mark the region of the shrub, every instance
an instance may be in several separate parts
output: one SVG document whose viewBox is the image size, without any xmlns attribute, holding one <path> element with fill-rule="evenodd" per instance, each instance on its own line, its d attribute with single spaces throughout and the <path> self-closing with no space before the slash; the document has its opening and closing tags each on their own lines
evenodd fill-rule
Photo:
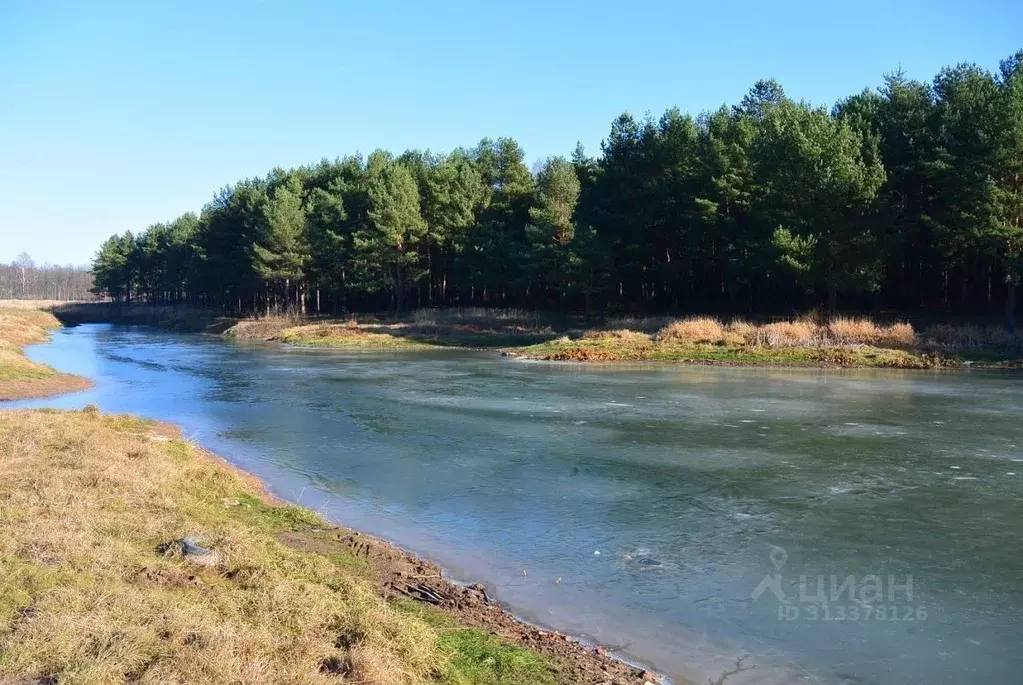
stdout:
<svg viewBox="0 0 1023 685">
<path fill-rule="evenodd" d="M 775 322 L 762 327 L 762 338 L 768 346 L 779 347 L 806 347 L 819 344 L 820 340 L 817 327 L 811 322 L 807 320 Z"/>
<path fill-rule="evenodd" d="M 863 344 L 884 347 L 908 347 L 916 344 L 916 334 L 910 323 L 900 322 L 888 325 L 879 325 L 866 318 L 836 317 L 827 322 L 827 331 L 830 344 L 847 345 Z"/>
<path fill-rule="evenodd" d="M 724 339 L 726 343 L 739 345 L 756 346 L 762 343 L 761 336 L 761 329 L 755 325 L 742 320 L 732 320 L 726 325 L 724 333 Z"/>
<path fill-rule="evenodd" d="M 872 320 L 864 318 L 839 317 L 832 318 L 827 325 L 828 335 L 833 343 L 842 344 L 871 344 L 878 338 L 879 328 Z"/>
<path fill-rule="evenodd" d="M 877 344 L 882 345 L 887 345 L 895 347 L 908 347 L 916 344 L 917 340 L 916 334 L 913 328 L 909 323 L 902 322 L 892 324 L 881 329 Z"/>
<path fill-rule="evenodd" d="M 725 329 L 719 321 L 710 317 L 692 317 L 671 323 L 658 331 L 657 338 L 659 342 L 682 343 L 715 343 L 723 340 Z"/>
</svg>

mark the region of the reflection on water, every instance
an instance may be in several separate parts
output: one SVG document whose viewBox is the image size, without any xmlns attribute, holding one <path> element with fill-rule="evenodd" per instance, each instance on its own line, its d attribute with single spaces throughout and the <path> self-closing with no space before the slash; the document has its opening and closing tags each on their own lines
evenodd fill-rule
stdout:
<svg viewBox="0 0 1023 685">
<path fill-rule="evenodd" d="M 267 480 L 277 493 L 361 529 L 381 535 L 443 563 L 457 578 L 490 582 L 498 596 L 526 618 L 590 637 L 667 671 L 704 683 L 741 662 L 753 668 L 729 677 L 728 683 L 1018 683 L 1023 662 L 1023 519 L 1022 378 L 1011 374 L 792 371 L 663 366 L 607 368 L 518 362 L 474 352 L 348 353 L 228 344 L 215 339 L 104 326 L 84 326 L 58 333 L 52 344 L 30 349 L 31 357 L 98 380 L 91 391 L 34 403 L 75 408 L 94 401 L 107 411 L 126 411 L 178 422 L 196 439 Z"/>
</svg>

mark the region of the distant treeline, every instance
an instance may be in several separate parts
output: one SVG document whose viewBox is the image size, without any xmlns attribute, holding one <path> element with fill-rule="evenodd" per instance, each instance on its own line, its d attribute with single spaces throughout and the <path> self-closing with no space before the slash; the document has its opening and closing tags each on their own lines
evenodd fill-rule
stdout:
<svg viewBox="0 0 1023 685">
<path fill-rule="evenodd" d="M 23 253 L 9 264 L 0 264 L 0 300 L 8 299 L 57 300 L 63 301 L 96 299 L 93 293 L 93 277 L 88 267 L 68 265 L 47 265 L 37 266 L 28 254 Z"/>
<path fill-rule="evenodd" d="M 289 309 L 331 311 L 459 305 L 656 312 L 781 312 L 822 306 L 851 309 L 948 310 L 986 314 L 1005 310 L 1023 270 L 1023 53 L 1002 61 L 996 74 L 970 63 L 943 69 L 929 85 L 892 73 L 881 88 L 848 97 L 829 110 L 789 99 L 776 81 L 758 81 L 740 104 L 694 117 L 671 108 L 657 120 L 623 114 L 614 121 L 599 157 L 588 157 L 579 146 L 570 159 L 552 156 L 530 171 L 515 140 L 502 138 L 444 154 L 412 150 L 397 156 L 381 151 L 268 174 L 223 188 L 198 216 L 190 213 L 139 232 L 110 237 L 94 261 L 96 285 L 117 300 L 190 303 L 242 313 Z"/>
</svg>

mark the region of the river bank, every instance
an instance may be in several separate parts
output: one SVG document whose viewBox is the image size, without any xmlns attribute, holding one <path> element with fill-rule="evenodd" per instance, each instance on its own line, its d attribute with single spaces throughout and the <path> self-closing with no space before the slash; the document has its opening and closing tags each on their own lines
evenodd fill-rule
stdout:
<svg viewBox="0 0 1023 685">
<path fill-rule="evenodd" d="M 310 347 L 356 349 L 405 349 L 456 348 L 494 350 L 511 357 L 545 361 L 601 362 L 642 361 L 741 366 L 922 369 L 975 367 L 1016 368 L 1023 365 L 1023 335 L 1007 333 L 996 325 L 980 323 L 931 323 L 914 325 L 902 320 L 877 321 L 861 317 L 827 317 L 817 314 L 794 318 L 754 322 L 735 319 L 727 321 L 705 316 L 674 319 L 667 317 L 620 317 L 595 326 L 568 317 L 516 310 L 421 310 L 404 317 L 365 316 L 336 319 L 325 317 L 276 316 L 257 318 L 234 318 L 195 308 L 142 306 L 124 307 L 105 303 L 67 305 L 53 310 L 64 323 L 120 323 L 148 325 L 169 330 L 209 333 L 237 340 L 252 340 Z"/>
<path fill-rule="evenodd" d="M 1019 554 L 1019 450 L 1015 425 L 1023 400 L 1016 373 L 789 370 L 706 366 L 512 363 L 493 353 L 455 349 L 351 352 L 272 344 L 234 344 L 216 336 L 172 333 L 149 327 L 96 324 L 67 328 L 28 352 L 33 360 L 99 380 L 93 389 L 59 398 L 20 403 L 18 408 L 100 406 L 105 411 L 172 421 L 207 448 L 257 476 L 279 496 L 434 561 L 463 582 L 486 581 L 489 594 L 530 622 L 554 627 L 683 680 L 714 682 L 743 655 L 754 671 L 730 677 L 727 682 L 924 682 L 945 685 L 967 681 L 1011 682 L 1021 588 L 1008 560 Z M 775 567 L 768 556 L 776 546 L 789 552 L 783 575 L 792 584 L 800 575 L 912 573 L 914 607 L 925 606 L 929 618 L 921 623 L 779 621 L 774 594 L 752 601 L 749 595 Z"/>
<path fill-rule="evenodd" d="M 259 480 L 184 439 L 176 427 L 127 415 L 104 415 L 92 404 L 82 411 L 25 410 L 0 412 L 0 512 L 8 530 L 0 544 L 0 680 L 111 682 L 290 682 L 438 683 L 494 685 L 644 683 L 659 680 L 655 674 L 614 659 L 604 648 L 587 646 L 567 636 L 521 622 L 495 602 L 482 584 L 463 587 L 445 579 L 440 568 L 388 543 L 330 523 L 311 510 L 286 504 L 269 494 Z M 42 397 L 87 387 L 90 381 L 14 356 L 10 373 L 0 376 L 0 398 Z M 21 316 L 4 311 L 3 341 L 19 354 L 18 342 L 41 342 L 54 320 L 40 311 Z"/>
<path fill-rule="evenodd" d="M 84 389 L 93 383 L 84 377 L 59 372 L 49 366 L 30 361 L 21 350 L 24 346 L 46 342 L 49 337 L 49 331 L 60 327 L 61 323 L 51 312 L 40 309 L 0 306 L 0 401 L 52 396 Z"/>
<path fill-rule="evenodd" d="M 492 601 L 483 586 L 459 587 L 443 579 L 439 568 L 387 544 L 322 520 L 315 512 L 276 501 L 255 479 L 181 438 L 173 427 L 124 415 L 105 415 L 91 407 L 79 412 L 28 411 L 0 412 L 0 456 L 4 464 L 0 497 L 8 524 L 2 545 L 6 572 L 0 586 L 0 676 L 61 682 L 72 675 L 79 682 L 335 682 L 340 678 L 369 683 L 643 683 L 656 678 L 558 634 L 521 624 Z M 191 553 L 185 539 L 209 549 L 209 554 Z"/>
</svg>

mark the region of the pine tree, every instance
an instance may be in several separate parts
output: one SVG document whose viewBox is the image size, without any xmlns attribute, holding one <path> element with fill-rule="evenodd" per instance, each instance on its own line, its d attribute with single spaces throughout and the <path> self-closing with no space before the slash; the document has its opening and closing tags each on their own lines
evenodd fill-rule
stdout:
<svg viewBox="0 0 1023 685">
<path fill-rule="evenodd" d="M 314 307 L 318 314 L 322 309 L 321 288 L 338 294 L 337 305 L 344 308 L 347 282 L 346 273 L 353 249 L 353 238 L 343 200 L 343 184 L 339 181 L 334 181 L 329 189 L 314 188 L 309 195 L 307 220 L 310 254 L 309 271 L 315 287 Z"/>
<path fill-rule="evenodd" d="M 305 278 L 309 255 L 306 213 L 302 198 L 302 187 L 299 179 L 292 176 L 285 178 L 272 189 L 272 193 L 262 205 L 261 233 L 252 246 L 254 270 L 258 276 L 269 283 L 275 302 L 275 308 L 279 308 L 278 295 L 283 299 L 285 309 L 291 309 L 293 303 L 304 314 L 303 278 Z M 270 305 L 268 297 L 266 310 L 269 314 Z"/>
<path fill-rule="evenodd" d="M 791 101 L 776 81 L 758 81 L 739 105 L 694 117 L 672 108 L 659 117 L 617 116 L 596 159 L 578 147 L 570 162 L 555 157 L 529 173 L 522 148 L 511 138 L 488 139 L 446 155 L 411 149 L 397 157 L 383 150 L 271 173 L 224 188 L 200 212 L 106 240 L 93 262 L 97 289 L 119 302 L 186 302 L 238 314 L 326 304 L 331 310 L 374 310 L 440 304 L 577 308 L 646 312 L 785 312 L 819 305 L 941 310 L 953 305 L 966 314 L 1005 312 L 1012 328 L 1017 286 L 1023 274 L 1023 119 L 1022 52 L 1005 60 L 996 74 L 968 63 L 942 70 L 930 84 L 909 80 L 900 71 L 886 76 L 881 88 L 847 97 L 830 110 Z"/>
<path fill-rule="evenodd" d="M 473 160 L 459 150 L 428 169 L 421 189 L 423 197 L 422 214 L 427 227 L 424 242 L 427 261 L 426 268 L 436 276 L 429 290 L 428 302 L 432 304 L 434 300 L 433 293 L 436 288 L 440 302 L 448 302 L 449 280 L 464 254 L 472 232 L 477 226 L 479 218 L 488 197 L 482 175 Z"/>
<path fill-rule="evenodd" d="M 403 164 L 391 161 L 371 180 L 368 191 L 370 201 L 369 226 L 355 238 L 356 248 L 364 254 L 372 271 L 370 275 L 378 287 L 383 287 L 391 292 L 394 309 L 399 312 L 404 310 L 408 288 L 421 274 L 416 268 L 419 262 L 418 245 L 426 233 L 426 225 L 421 216 L 419 192 L 412 172 Z"/>
<path fill-rule="evenodd" d="M 1006 297 L 1006 326 L 1010 333 L 1015 331 L 1016 290 L 1023 275 L 1023 49 L 1000 63 L 998 115 L 998 144 L 995 156 L 995 177 L 997 185 L 995 200 L 997 204 L 995 226 L 998 256 L 1002 263 L 1007 290 Z"/>
<path fill-rule="evenodd" d="M 537 175 L 535 205 L 529 209 L 530 222 L 526 228 L 528 247 L 528 268 L 533 281 L 554 291 L 555 299 L 560 307 L 564 308 L 566 291 L 575 261 L 572 249 L 575 231 L 574 215 L 580 192 L 580 182 L 572 163 L 561 157 L 553 157 L 546 160 Z"/>
<path fill-rule="evenodd" d="M 803 275 L 826 291 L 828 310 L 835 311 L 838 293 L 852 290 L 871 291 L 878 289 L 881 278 L 881 248 L 877 232 L 877 194 L 886 177 L 874 141 L 867 141 L 844 120 L 833 116 L 824 110 L 785 101 L 765 112 L 761 125 L 758 163 L 762 183 L 769 187 L 767 200 L 775 212 L 780 228 L 776 234 L 775 245 L 781 252 L 783 262 L 794 266 L 795 275 Z"/>
</svg>

